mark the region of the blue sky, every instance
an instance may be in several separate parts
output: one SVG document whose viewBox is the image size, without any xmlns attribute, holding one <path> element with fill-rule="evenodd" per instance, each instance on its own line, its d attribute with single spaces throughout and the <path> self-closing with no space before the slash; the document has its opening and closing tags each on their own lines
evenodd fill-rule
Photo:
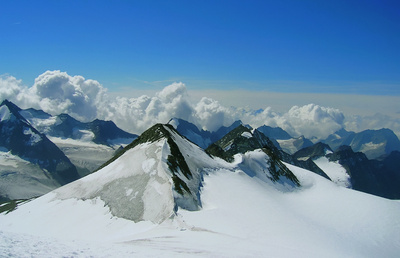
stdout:
<svg viewBox="0 0 400 258">
<path fill-rule="evenodd" d="M 183 81 L 189 89 L 201 90 L 215 88 L 222 90 L 242 89 L 258 91 L 317 93 L 384 95 L 400 95 L 400 2 L 383 0 L 325 1 L 284 1 L 5 1 L 1 2 L 0 28 L 2 35 L 0 39 L 0 74 L 8 74 L 22 80 L 28 86 L 32 85 L 36 77 L 47 70 L 60 70 L 72 75 L 81 75 L 88 79 L 95 79 L 112 91 L 129 88 L 144 89 L 160 88 L 174 81 Z"/>
</svg>

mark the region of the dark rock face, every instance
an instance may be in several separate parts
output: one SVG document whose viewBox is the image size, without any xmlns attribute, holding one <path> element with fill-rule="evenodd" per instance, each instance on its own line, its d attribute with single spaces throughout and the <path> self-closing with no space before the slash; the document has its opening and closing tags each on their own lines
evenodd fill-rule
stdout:
<svg viewBox="0 0 400 258">
<path fill-rule="evenodd" d="M 205 150 L 214 155 L 216 154 L 211 152 L 211 150 L 214 149 L 222 151 L 223 155 L 221 158 L 231 161 L 234 155 L 238 153 L 244 153 L 247 151 L 258 149 L 263 147 L 257 138 L 252 135 L 251 131 L 246 126 L 240 125 L 231 131 L 218 141 L 214 143 L 208 148 Z"/>
<path fill-rule="evenodd" d="M 328 153 L 326 152 L 333 152 L 329 145 L 320 142 L 313 145 L 302 149 L 296 152 L 293 156 L 294 158 L 299 159 L 311 158 L 315 158 L 319 157 L 324 156 Z"/>
<path fill-rule="evenodd" d="M 293 138 L 288 133 L 281 128 L 279 127 L 272 127 L 264 125 L 262 126 L 257 128 L 257 130 L 261 132 L 266 136 L 271 139 L 282 140 L 287 140 Z"/>
<path fill-rule="evenodd" d="M 338 147 L 336 151 L 334 151 L 326 144 L 320 142 L 310 147 L 305 148 L 297 152 L 292 156 L 297 160 L 304 160 L 308 161 L 314 159 L 324 156 L 328 158 L 331 161 L 337 161 L 346 169 L 346 173 L 350 175 L 350 181 L 353 189 L 383 197 L 393 199 L 400 199 L 400 152 L 395 151 L 379 160 L 370 160 L 363 152 L 354 152 L 351 147 L 345 145 Z"/>
<path fill-rule="evenodd" d="M 97 119 L 93 121 L 86 124 L 86 128 L 90 130 L 94 133 L 95 136 L 93 140 L 95 143 L 107 145 L 109 141 L 117 138 L 133 138 L 131 139 L 137 138 L 137 135 L 126 132 L 116 126 L 114 122 L 110 121 L 105 121 Z"/>
<path fill-rule="evenodd" d="M 341 146 L 333 153 L 326 156 L 332 161 L 337 161 L 344 167 L 351 178 L 352 188 L 364 192 L 391 199 L 400 199 L 400 152 L 393 152 L 386 158 L 382 161 L 374 160 L 369 160 L 364 153 L 358 152 L 354 152 L 350 146 Z"/>
<path fill-rule="evenodd" d="M 270 157 L 269 161 L 269 173 L 274 177 L 270 180 L 277 181 L 282 177 L 284 177 L 291 181 L 295 186 L 301 186 L 295 175 L 284 165 L 280 159 L 280 152 L 270 139 L 257 130 L 252 131 L 248 128 L 242 125 L 241 124 L 218 141 L 210 145 L 206 150 L 210 155 L 217 156 L 231 162 L 235 154 L 242 153 L 255 150 L 260 149 Z"/>
</svg>

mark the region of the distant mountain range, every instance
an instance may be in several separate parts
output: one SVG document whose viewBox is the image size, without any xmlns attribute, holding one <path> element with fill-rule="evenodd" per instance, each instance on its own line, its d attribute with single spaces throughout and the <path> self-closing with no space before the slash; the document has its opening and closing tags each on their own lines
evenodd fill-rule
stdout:
<svg viewBox="0 0 400 258">
<path fill-rule="evenodd" d="M 52 116 L 40 110 L 30 109 L 23 110 L 8 100 L 4 100 L 0 106 L 0 129 L 2 133 L 0 139 L 0 199 L 24 199 L 38 196 L 48 192 L 60 186 L 75 180 L 91 172 L 113 156 L 119 148 L 131 142 L 137 135 L 128 133 L 118 128 L 113 122 L 97 120 L 87 123 L 80 122 L 66 114 Z"/>
<path fill-rule="evenodd" d="M 343 145 L 349 146 L 356 152 L 362 152 L 366 155 L 368 159 L 378 159 L 389 154 L 393 151 L 400 151 L 400 141 L 391 129 L 367 130 L 357 133 L 348 131 L 341 129 L 320 142 L 328 144 L 331 149 L 335 150 Z M 173 125 L 180 133 L 204 149 L 221 138 L 227 133 L 242 123 L 241 121 L 236 121 L 230 126 L 221 128 L 214 132 L 204 130 L 200 130 L 193 124 L 181 119 L 173 118 L 169 123 Z M 280 148 L 287 153 L 292 154 L 304 148 L 314 145 L 313 141 L 302 136 L 296 138 L 291 136 L 281 128 L 264 125 L 256 128 L 271 140 L 279 150 Z"/>
<path fill-rule="evenodd" d="M 20 114 L 24 117 L 39 131 L 44 134 L 58 146 L 72 162 L 77 168 L 81 177 L 96 169 L 106 161 L 112 157 L 119 148 L 132 142 L 137 136 L 137 135 L 126 132 L 117 127 L 112 121 L 103 121 L 97 119 L 91 122 L 84 123 L 77 120 L 67 114 L 61 114 L 56 116 L 52 116 L 40 110 L 31 109 L 21 110 Z"/>
<path fill-rule="evenodd" d="M 342 145 L 334 151 L 326 144 L 322 143 L 318 143 L 314 145 L 296 152 L 293 156 L 299 160 L 312 160 L 323 170 L 327 173 L 331 180 L 343 186 L 375 195 L 392 199 L 400 199 L 400 152 L 395 150 L 381 160 L 369 160 L 363 152 L 354 152 L 350 146 Z M 331 172 L 333 168 L 333 174 Z"/>
<path fill-rule="evenodd" d="M 367 130 L 356 133 L 342 129 L 330 135 L 325 139 L 320 141 L 329 145 L 331 149 L 335 150 L 344 145 L 350 146 L 355 152 L 362 152 L 366 155 L 368 159 L 378 159 L 383 156 L 388 155 L 393 151 L 400 151 L 400 141 L 392 130 L 383 128 L 378 130 Z M 264 133 L 269 138 L 277 140 L 281 148 L 286 152 L 292 154 L 302 149 L 314 145 L 313 141 L 302 136 L 295 138 L 291 136 L 285 131 L 278 127 L 270 127 L 265 125 L 258 128 L 257 129 Z"/>
<path fill-rule="evenodd" d="M 173 118 L 167 123 L 172 125 L 179 133 L 187 138 L 202 148 L 205 149 L 210 145 L 220 139 L 232 130 L 243 123 L 240 121 L 236 121 L 231 125 L 227 127 L 223 126 L 218 129 L 217 131 L 213 132 L 197 129 L 199 128 L 195 125 L 182 119 L 177 118 Z"/>
<path fill-rule="evenodd" d="M 364 153 L 355 151 L 349 146 L 343 145 L 337 146 L 335 151 L 327 144 L 320 142 L 315 144 L 303 137 L 291 138 L 289 134 L 282 129 L 262 126 L 253 131 L 247 127 L 242 126 L 242 122 L 238 121 L 228 128 L 231 129 L 229 133 L 214 143 L 209 145 L 206 150 L 211 154 L 231 161 L 234 154 L 249 151 L 260 148 L 267 148 L 280 160 L 307 169 L 340 185 L 357 190 L 392 199 L 400 199 L 400 159 L 396 159 L 400 153 L 396 148 L 398 139 L 391 130 L 387 129 L 363 131 L 359 133 L 349 132 L 342 130 L 328 137 L 324 142 L 330 142 L 335 139 L 335 143 L 340 142 L 349 143 L 357 148 L 364 146 L 379 146 L 375 149 L 369 148 L 367 153 L 373 153 L 381 159 L 372 161 Z M 176 127 L 177 131 L 194 142 L 193 135 L 198 137 L 194 140 L 199 141 L 200 134 L 193 134 L 196 127 L 191 123 L 181 121 L 180 124 L 186 126 Z M 213 134 L 204 130 L 202 134 Z M 264 136 L 256 138 L 253 134 Z M 234 125 L 239 125 L 234 129 Z M 278 138 L 268 138 L 273 136 Z"/>
<path fill-rule="evenodd" d="M 329 145 L 332 149 L 336 149 L 343 145 L 350 146 L 354 151 L 358 152 L 362 152 L 370 159 L 376 159 L 382 156 L 388 155 L 393 151 L 400 151 L 400 141 L 391 129 L 383 129 L 377 130 L 366 130 L 358 133 L 346 131 L 347 130 L 342 129 L 331 135 L 326 139 L 321 141 Z"/>
<path fill-rule="evenodd" d="M 265 125 L 255 129 L 238 121 L 227 127 L 222 127 L 214 132 L 203 130 L 191 123 L 174 117 L 168 123 L 178 133 L 210 154 L 232 163 L 238 153 L 244 154 L 249 151 L 261 150 L 270 157 L 268 165 L 273 179 L 277 175 L 289 175 L 290 171 L 285 169 L 282 162 L 306 169 L 345 187 L 392 199 L 400 198 L 399 159 L 400 142 L 390 129 L 370 130 L 357 133 L 340 130 L 323 141 L 315 144 L 302 136 L 295 139 L 282 129 L 277 127 L 273 128 Z M 96 120 L 86 123 L 81 122 L 66 114 L 53 116 L 40 110 L 30 109 L 21 109 L 5 99 L 0 107 L 0 114 L 2 135 L 0 141 L 0 157 L 1 185 L 0 194 L 3 199 L 24 199 L 40 195 L 79 178 L 107 165 L 125 152 L 124 146 L 130 146 L 133 140 L 148 137 L 148 132 L 140 137 L 121 130 L 111 121 Z M 173 179 L 183 188 L 182 177 L 178 176 Z M 367 156 L 380 157 L 376 161 Z M 164 130 L 159 126 L 155 130 Z"/>
<path fill-rule="evenodd" d="M 53 116 L 41 110 L 36 110 L 31 108 L 29 109 L 21 110 L 20 114 L 41 132 L 51 137 L 68 138 L 76 140 L 91 141 L 97 144 L 112 146 L 118 144 L 129 144 L 137 135 L 126 132 L 117 127 L 112 121 L 105 121 L 97 119 L 91 122 L 85 123 L 81 122 L 66 114 L 62 114 L 55 116 Z"/>
<path fill-rule="evenodd" d="M 43 134 L 37 130 L 20 114 L 21 109 L 9 101 L 5 100 L 0 104 L 0 129 L 1 133 L 0 142 L 2 161 L 0 164 L 0 199 L 9 199 L 28 198 L 43 194 L 55 188 L 73 181 L 79 178 L 76 168 L 59 148 Z"/>
</svg>

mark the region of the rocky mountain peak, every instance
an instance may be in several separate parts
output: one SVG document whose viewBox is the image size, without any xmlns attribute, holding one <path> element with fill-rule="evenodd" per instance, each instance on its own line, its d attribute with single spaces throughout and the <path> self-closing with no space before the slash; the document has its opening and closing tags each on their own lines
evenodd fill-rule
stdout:
<svg viewBox="0 0 400 258">
<path fill-rule="evenodd" d="M 332 153 L 333 152 L 329 145 L 320 142 L 313 145 L 302 149 L 293 154 L 294 158 L 299 159 L 305 160 L 309 158 L 314 158 L 324 156 L 328 153 Z"/>
<path fill-rule="evenodd" d="M 299 186 L 300 184 L 298 180 L 288 168 L 284 165 L 280 159 L 281 156 L 279 150 L 274 145 L 270 139 L 257 130 L 253 131 L 246 126 L 240 125 L 234 129 L 218 141 L 205 150 L 210 154 L 219 157 L 231 162 L 233 161 L 236 154 L 243 154 L 249 151 L 253 151 L 259 149 L 268 155 L 268 159 L 267 163 L 269 164 L 268 171 L 271 176 L 271 181 L 278 181 L 284 178 L 286 178 L 291 181 L 294 185 Z"/>
<path fill-rule="evenodd" d="M 4 118 L 7 112 L 10 119 L 1 119 L 0 124 L 1 137 L 0 138 L 0 147 L 2 147 L 13 155 L 29 163 L 39 166 L 47 177 L 53 179 L 61 185 L 71 182 L 79 178 L 76 168 L 59 148 L 44 135 L 37 131 L 20 113 L 21 109 L 14 104 L 6 100 L 5 99 L 0 107 L 2 116 Z M 24 178 L 29 181 L 28 185 L 33 182 L 29 171 L 23 171 L 20 173 L 14 173 L 9 176 L 14 175 L 15 178 L 10 180 L 19 182 L 25 180 Z"/>
</svg>

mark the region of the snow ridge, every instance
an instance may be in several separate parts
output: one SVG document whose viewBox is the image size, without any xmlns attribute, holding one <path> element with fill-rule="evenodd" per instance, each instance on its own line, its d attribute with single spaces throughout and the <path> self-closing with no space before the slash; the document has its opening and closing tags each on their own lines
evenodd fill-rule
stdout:
<svg viewBox="0 0 400 258">
<path fill-rule="evenodd" d="M 65 199 L 76 198 L 81 200 L 99 198 L 110 208 L 111 215 L 121 218 L 132 220 L 137 222 L 145 220 L 159 223 L 173 216 L 178 207 L 190 210 L 198 210 L 201 206 L 199 191 L 202 179 L 202 167 L 212 159 L 198 147 L 180 136 L 171 126 L 158 124 L 152 127 L 124 149 L 119 156 L 115 157 L 98 171 L 68 185 L 55 190 L 56 199 Z M 194 156 L 206 159 L 197 164 L 193 162 L 187 162 L 182 153 L 188 156 Z"/>
</svg>

